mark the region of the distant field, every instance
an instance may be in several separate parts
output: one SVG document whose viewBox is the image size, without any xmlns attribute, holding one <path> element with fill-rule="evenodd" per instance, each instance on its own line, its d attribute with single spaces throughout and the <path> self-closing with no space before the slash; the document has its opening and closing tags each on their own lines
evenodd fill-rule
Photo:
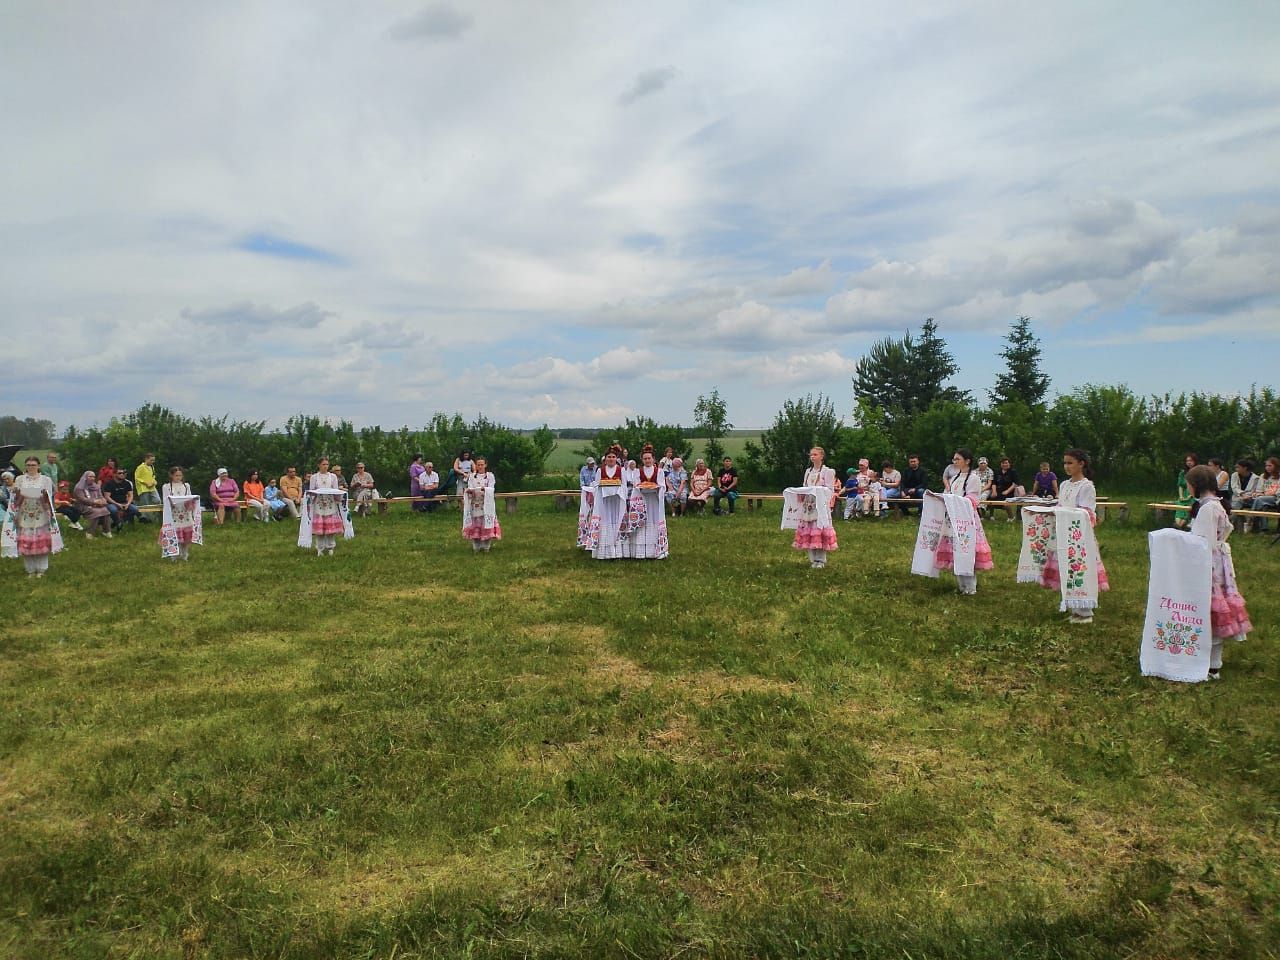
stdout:
<svg viewBox="0 0 1280 960">
<path fill-rule="evenodd" d="M 590 447 L 595 448 L 596 441 L 577 439 L 559 439 L 545 466 L 546 473 L 563 473 L 576 470 L 582 466 L 583 458 L 578 456 L 574 451 Z M 753 433 L 737 433 L 726 438 L 721 442 L 729 456 L 739 458 L 744 454 L 746 441 L 753 440 L 759 442 L 760 432 Z M 694 448 L 694 458 L 702 456 L 706 439 L 699 438 L 692 441 Z"/>
</svg>

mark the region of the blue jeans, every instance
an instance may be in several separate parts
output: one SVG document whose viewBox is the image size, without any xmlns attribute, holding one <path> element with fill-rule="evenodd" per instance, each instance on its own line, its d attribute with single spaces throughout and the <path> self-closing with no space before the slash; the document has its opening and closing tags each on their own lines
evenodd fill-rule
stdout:
<svg viewBox="0 0 1280 960">
<path fill-rule="evenodd" d="M 719 511 L 721 500 L 726 498 L 729 502 L 729 512 L 734 513 L 734 504 L 739 495 L 736 490 L 722 491 L 717 488 L 713 494 L 715 511 Z"/>
<path fill-rule="evenodd" d="M 141 515 L 138 507 L 134 504 L 123 505 L 112 502 L 108 502 L 108 509 L 111 514 L 113 523 L 117 528 L 131 522 Z"/>
</svg>

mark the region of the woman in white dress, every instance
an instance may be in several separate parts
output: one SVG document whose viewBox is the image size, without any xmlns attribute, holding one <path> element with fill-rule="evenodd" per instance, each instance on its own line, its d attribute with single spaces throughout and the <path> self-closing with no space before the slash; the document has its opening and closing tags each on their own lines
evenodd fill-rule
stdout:
<svg viewBox="0 0 1280 960">
<path fill-rule="evenodd" d="M 159 537 L 163 557 L 177 560 L 190 561 L 189 549 L 192 544 L 202 545 L 202 515 L 199 496 L 194 494 L 189 484 L 185 482 L 182 467 L 175 466 L 170 468 L 168 482 L 161 487 L 162 521 Z"/>
<path fill-rule="evenodd" d="M 307 491 L 304 496 L 304 510 L 303 527 L 309 526 L 309 530 L 300 530 L 300 546 L 311 545 L 302 541 L 308 539 L 313 541 L 318 556 L 334 554 L 337 535 L 342 534 L 349 539 L 353 534 L 347 517 L 346 494 L 342 489 L 338 477 L 329 470 L 329 458 L 323 457 L 319 460 L 317 472 L 311 474 Z"/>
<path fill-rule="evenodd" d="M 610 447 L 603 460 L 598 478 L 593 486 L 594 500 L 589 526 L 590 548 L 593 559 L 605 560 L 625 557 L 627 544 L 622 535 L 622 527 L 627 511 L 627 485 L 624 478 L 624 468 L 620 462 L 621 448 L 616 444 Z"/>
<path fill-rule="evenodd" d="M 805 472 L 802 487 L 806 492 L 799 495 L 797 507 L 800 515 L 796 522 L 792 548 L 807 551 L 813 569 L 825 568 L 828 552 L 838 548 L 836 533 L 832 521 L 832 512 L 841 489 L 840 483 L 833 469 L 825 465 L 825 449 L 816 445 L 810 451 L 810 466 Z M 816 499 L 828 495 L 817 492 L 814 487 L 830 491 L 825 507 Z"/>
<path fill-rule="evenodd" d="M 982 485 L 978 472 L 974 468 L 972 451 L 967 448 L 959 448 L 952 458 L 953 472 L 946 486 L 946 493 L 967 499 L 972 507 L 972 519 L 966 519 L 965 530 L 970 531 L 973 539 L 974 574 L 955 574 L 959 590 L 963 594 L 975 595 L 977 586 L 977 571 L 993 569 L 994 565 L 990 546 L 981 523 L 976 517 Z M 948 508 L 933 554 L 934 577 L 941 570 L 955 568 L 955 519 Z M 922 514 L 922 533 L 926 519 Z"/>
<path fill-rule="evenodd" d="M 483 457 L 477 457 L 468 475 L 463 500 L 463 536 L 471 541 L 475 552 L 488 552 L 493 541 L 502 539 L 502 531 L 497 516 L 494 493 L 496 483 L 494 475 L 487 470 L 487 460 Z"/>
<path fill-rule="evenodd" d="M 50 555 L 61 550 L 63 543 L 55 512 L 53 483 L 51 478 L 39 473 L 39 459 L 33 456 L 26 459 L 24 473 L 17 478 L 9 490 L 8 509 L 4 517 L 0 537 L 4 557 L 22 556 L 28 578 L 42 578 L 48 569 Z"/>
<path fill-rule="evenodd" d="M 636 468 L 628 499 L 627 516 L 628 524 L 626 556 L 636 559 L 666 559 L 669 550 L 665 511 L 666 474 L 656 462 L 652 445 L 646 443 L 642 450 L 641 462 Z"/>
</svg>

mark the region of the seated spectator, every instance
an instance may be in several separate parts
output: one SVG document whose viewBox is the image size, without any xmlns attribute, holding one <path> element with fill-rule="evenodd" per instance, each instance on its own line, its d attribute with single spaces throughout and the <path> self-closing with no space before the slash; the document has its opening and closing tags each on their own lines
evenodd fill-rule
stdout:
<svg viewBox="0 0 1280 960">
<path fill-rule="evenodd" d="M 267 503 L 265 493 L 265 486 L 261 481 L 259 471 L 253 470 L 244 481 L 243 488 L 246 510 L 251 516 L 255 516 L 260 522 L 270 522 L 270 508 Z"/>
<path fill-rule="evenodd" d="M 1229 510 L 1251 508 L 1246 505 L 1256 499 L 1262 485 L 1262 476 L 1254 473 L 1254 462 L 1245 458 L 1237 461 L 1234 473 L 1228 478 L 1227 494 L 1229 501 L 1223 505 Z M 1211 459 L 1209 463 L 1213 465 L 1215 461 Z M 1218 496 L 1223 496 L 1220 488 Z"/>
<path fill-rule="evenodd" d="M 58 483 L 54 497 L 55 511 L 68 519 L 70 527 L 78 531 L 82 531 L 83 527 L 80 522 L 81 513 L 73 504 L 70 491 L 69 481 L 63 480 Z"/>
<path fill-rule="evenodd" d="M 1177 476 L 1177 483 L 1178 495 L 1175 502 L 1187 508 L 1183 510 L 1176 511 L 1174 515 L 1174 524 L 1179 528 L 1186 528 L 1190 521 L 1190 509 L 1195 501 L 1190 488 L 1186 480 L 1186 474 L 1200 463 L 1196 453 L 1187 453 L 1184 458 L 1183 465 Z"/>
<path fill-rule="evenodd" d="M 688 472 L 684 469 L 682 457 L 674 457 L 667 471 L 666 501 L 668 505 L 672 516 L 683 516 L 686 510 L 689 494 Z"/>
<path fill-rule="evenodd" d="M 288 504 L 281 491 L 277 478 L 271 476 L 268 480 L 263 492 L 263 496 L 268 508 L 270 519 L 281 519 L 288 511 Z"/>
<path fill-rule="evenodd" d="M 987 457 L 979 457 L 976 472 L 980 486 L 978 497 L 980 510 L 985 513 L 986 509 L 983 504 L 992 498 L 994 491 L 994 472 L 989 466 Z"/>
<path fill-rule="evenodd" d="M 658 467 L 665 472 L 669 470 L 672 464 L 676 458 L 673 447 L 668 446 L 665 449 L 663 456 L 658 462 Z"/>
<path fill-rule="evenodd" d="M 73 501 L 82 518 L 89 522 L 85 533 L 87 539 L 93 539 L 95 530 L 99 530 L 108 539 L 112 538 L 111 525 L 111 515 L 107 506 L 108 502 L 94 472 L 90 470 L 83 473 L 73 492 Z"/>
<path fill-rule="evenodd" d="M 423 498 L 427 496 L 423 488 L 423 477 L 428 471 L 428 467 L 423 464 L 424 454 L 420 453 L 414 453 L 408 471 L 410 483 L 409 488 L 409 495 L 411 499 L 411 510 L 418 512 L 426 512 L 429 508 L 428 502 Z"/>
<path fill-rule="evenodd" d="M 1025 488 L 1021 485 L 1017 472 L 1012 466 L 1009 458 L 1003 457 L 1000 461 L 1000 468 L 993 477 L 993 500 L 1007 500 L 1012 498 L 1025 496 Z"/>
<path fill-rule="evenodd" d="M 1039 471 L 1034 475 L 1032 496 L 1048 499 L 1057 499 L 1059 485 L 1057 476 L 1050 468 L 1050 464 L 1046 461 L 1042 461 L 1039 466 Z"/>
<path fill-rule="evenodd" d="M 580 469 L 579 473 L 580 487 L 585 487 L 590 486 L 598 481 L 599 477 L 599 469 L 594 457 L 588 457 L 584 466 Z"/>
<path fill-rule="evenodd" d="M 714 506 L 713 513 L 720 516 L 723 512 L 720 505 L 722 500 L 728 500 L 728 514 L 734 514 L 734 505 L 739 495 L 738 486 L 739 478 L 736 470 L 733 466 L 731 457 L 723 457 L 723 463 L 717 479 L 717 485 L 714 495 Z"/>
<path fill-rule="evenodd" d="M 108 508 L 111 512 L 115 529 L 119 530 L 136 519 L 140 519 L 144 522 L 150 522 L 150 518 L 142 517 L 138 508 L 134 501 L 135 495 L 135 488 L 126 471 L 116 470 L 111 481 L 101 486 L 108 499 Z"/>
<path fill-rule="evenodd" d="M 356 472 L 350 480 L 350 489 L 355 499 L 355 510 L 358 515 L 365 516 L 369 514 L 375 495 L 375 486 L 374 477 L 367 471 L 364 462 L 357 462 L 356 467 Z"/>
<path fill-rule="evenodd" d="M 296 467 L 288 466 L 285 476 L 280 478 L 280 490 L 290 516 L 296 519 L 300 517 L 300 511 L 304 487 L 302 478 L 297 475 Z"/>
<path fill-rule="evenodd" d="M 9 471 L 0 472 L 0 515 L 8 511 L 13 494 L 13 490 L 15 482 L 15 477 L 13 473 Z"/>
<path fill-rule="evenodd" d="M 1240 494 L 1243 508 L 1259 511 L 1280 511 L 1280 458 L 1272 456 L 1265 461 L 1262 475 L 1256 478 L 1258 482 L 1256 490 L 1252 495 Z M 1254 520 L 1253 529 L 1266 530 L 1269 522 L 1261 518 L 1249 518 Z"/>
<path fill-rule="evenodd" d="M 689 495 L 686 509 L 693 509 L 698 512 L 704 511 L 713 486 L 713 477 L 703 459 L 699 458 L 695 462 L 695 467 L 689 478 Z"/>
<path fill-rule="evenodd" d="M 901 473 L 894 468 L 892 461 L 886 459 L 882 464 L 882 468 L 879 479 L 882 487 L 880 511 L 882 516 L 888 515 L 890 505 L 888 501 L 897 499 L 901 497 Z"/>
<path fill-rule="evenodd" d="M 339 490 L 348 490 L 349 486 L 348 481 L 343 472 L 343 467 L 339 464 L 333 464 L 332 471 L 338 481 Z"/>
<path fill-rule="evenodd" d="M 117 459 L 113 457 L 109 457 L 104 465 L 98 472 L 96 476 L 98 484 L 103 487 L 113 479 L 118 469 L 118 463 Z"/>
<path fill-rule="evenodd" d="M 1214 457 L 1209 459 L 1207 463 L 1214 472 L 1217 483 L 1217 494 L 1228 514 L 1232 508 L 1231 480 L 1232 476 L 1226 469 L 1222 459 Z"/>
<path fill-rule="evenodd" d="M 427 461 L 425 465 L 425 471 L 421 476 L 419 482 L 422 496 L 429 498 L 424 505 L 427 512 L 433 512 L 440 506 L 442 493 L 440 478 L 431 461 Z"/>
<path fill-rule="evenodd" d="M 874 471 L 870 470 L 869 459 L 863 457 L 859 462 L 858 470 L 848 477 L 845 486 L 846 501 L 845 519 L 849 520 L 855 515 L 863 517 L 880 514 L 880 493 L 883 489 Z"/>
<path fill-rule="evenodd" d="M 900 488 L 902 498 L 922 499 L 927 489 L 927 478 L 923 469 L 920 464 L 919 454 L 911 454 L 908 459 L 908 469 L 903 473 Z M 899 508 L 904 516 L 909 515 L 911 504 L 899 504 Z M 923 504 L 917 506 L 917 513 L 922 513 Z"/>
<path fill-rule="evenodd" d="M 226 512 L 230 511 L 238 523 L 241 519 L 241 508 L 238 502 L 240 494 L 239 486 L 229 475 L 227 468 L 219 467 L 215 478 L 211 483 L 209 489 L 210 501 L 215 513 L 215 524 L 223 525 Z"/>
</svg>

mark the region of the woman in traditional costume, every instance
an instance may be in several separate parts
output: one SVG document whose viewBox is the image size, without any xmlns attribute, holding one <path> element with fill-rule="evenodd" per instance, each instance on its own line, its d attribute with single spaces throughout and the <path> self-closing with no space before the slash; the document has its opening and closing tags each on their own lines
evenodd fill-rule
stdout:
<svg viewBox="0 0 1280 960">
<path fill-rule="evenodd" d="M 825 449 L 816 445 L 810 451 L 810 467 L 805 471 L 802 486 L 787 488 L 784 492 L 782 529 L 795 529 L 793 548 L 807 551 L 812 569 L 825 568 L 828 552 L 838 548 L 836 533 L 832 521 L 832 512 L 841 488 L 834 470 L 824 465 Z"/>
<path fill-rule="evenodd" d="M 194 494 L 189 484 L 185 482 L 182 467 L 174 466 L 169 469 L 169 481 L 161 487 L 162 523 L 159 535 L 162 557 L 175 560 L 189 561 L 189 549 L 192 544 L 202 545 L 202 513 L 199 495 Z"/>
<path fill-rule="evenodd" d="M 627 543 L 622 529 L 627 515 L 628 490 L 624 478 L 624 469 L 620 461 L 621 448 L 615 443 L 605 455 L 596 484 L 589 530 L 592 557 L 599 560 L 616 559 L 626 556 Z"/>
<path fill-rule="evenodd" d="M 971 595 L 976 593 L 977 571 L 993 569 L 994 565 L 989 544 L 977 512 L 982 483 L 973 467 L 973 454 L 968 448 L 960 448 L 954 455 L 952 461 L 953 473 L 942 495 L 926 490 L 912 566 L 912 573 L 936 578 L 943 569 L 953 569 L 960 593 Z"/>
<path fill-rule="evenodd" d="M 1196 466 L 1187 471 L 1186 480 L 1192 495 L 1196 500 L 1190 530 L 1207 541 L 1212 551 L 1212 581 L 1210 607 L 1212 640 L 1209 677 L 1217 680 L 1220 675 L 1224 642 L 1227 638 L 1242 642 L 1252 627 L 1243 597 L 1238 590 L 1230 547 L 1227 540 L 1232 531 L 1232 523 L 1217 494 L 1217 479 L 1211 467 Z"/>
<path fill-rule="evenodd" d="M 42 578 L 48 570 L 50 555 L 64 548 L 55 510 L 53 481 L 48 477 L 39 473 L 39 459 L 32 456 L 25 459 L 25 472 L 17 478 L 9 489 L 8 507 L 0 531 L 0 552 L 6 557 L 22 556 L 28 578 Z"/>
<path fill-rule="evenodd" d="M 635 468 L 634 479 L 628 498 L 626 525 L 627 533 L 626 556 L 636 559 L 666 559 L 669 549 L 665 510 L 666 475 L 656 461 L 652 444 L 645 444 L 642 450 L 641 463 Z"/>
<path fill-rule="evenodd" d="M 107 539 L 112 538 L 110 513 L 107 506 L 107 501 L 93 470 L 84 472 L 74 488 L 73 494 L 75 506 L 80 512 L 83 521 L 87 521 L 85 537 L 92 540 L 95 529 L 99 529 Z"/>
<path fill-rule="evenodd" d="M 475 552 L 488 552 L 493 541 L 502 539 L 502 532 L 497 515 L 495 497 L 495 477 L 487 468 L 487 460 L 483 457 L 478 457 L 473 462 L 472 469 L 467 475 L 463 504 L 463 536 L 471 541 Z"/>
<path fill-rule="evenodd" d="M 303 513 L 298 542 L 299 547 L 306 548 L 314 544 L 318 556 L 333 555 L 338 533 L 350 540 L 354 535 L 348 513 L 347 492 L 341 488 L 338 477 L 329 470 L 329 459 L 323 456 L 318 463 L 318 470 L 310 475 L 307 491 L 304 496 Z"/>
<path fill-rule="evenodd" d="M 1017 582 L 1038 582 L 1042 587 L 1061 592 L 1060 611 L 1069 613 L 1069 622 L 1075 624 L 1091 624 L 1100 592 L 1110 590 L 1107 575 L 1098 550 L 1095 536 L 1097 495 L 1090 473 L 1088 455 L 1083 449 L 1073 448 L 1064 453 L 1063 465 L 1067 478 L 1059 485 L 1057 505 L 1052 507 L 1030 506 L 1023 508 L 1023 543 L 1017 573 Z M 1065 579 L 1062 574 L 1065 565 L 1067 572 Z"/>
</svg>

